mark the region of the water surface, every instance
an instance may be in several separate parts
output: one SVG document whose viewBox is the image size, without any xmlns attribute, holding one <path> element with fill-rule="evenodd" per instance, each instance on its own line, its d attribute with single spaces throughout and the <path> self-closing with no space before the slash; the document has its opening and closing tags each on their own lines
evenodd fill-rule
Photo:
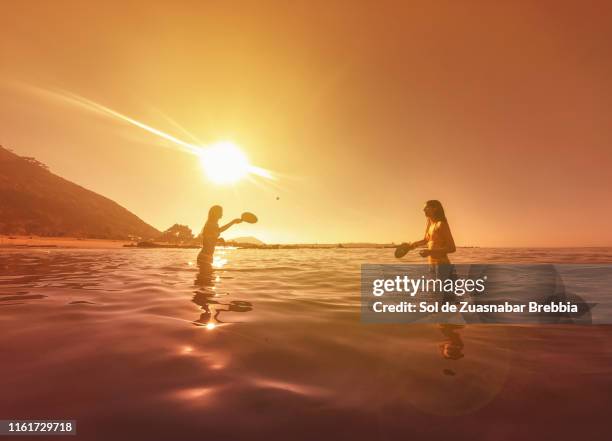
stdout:
<svg viewBox="0 0 612 441">
<path fill-rule="evenodd" d="M 365 325 L 359 315 L 361 263 L 397 263 L 389 249 L 254 250 L 218 249 L 213 275 L 201 275 L 194 264 L 198 250 L 80 250 L 0 250 L 0 418 L 57 418 L 78 420 L 78 439 L 369 439 L 481 439 L 510 440 L 540 437 L 544 439 L 610 439 L 608 416 L 612 400 L 612 326 L 520 326 L 470 325 L 450 329 L 432 325 Z M 611 249 L 459 249 L 455 262 L 528 262 L 589 263 L 612 262 Z"/>
</svg>

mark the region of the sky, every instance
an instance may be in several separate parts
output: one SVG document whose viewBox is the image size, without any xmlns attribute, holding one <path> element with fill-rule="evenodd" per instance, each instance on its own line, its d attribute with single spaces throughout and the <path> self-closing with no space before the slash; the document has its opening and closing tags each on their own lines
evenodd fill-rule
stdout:
<svg viewBox="0 0 612 441">
<path fill-rule="evenodd" d="M 265 2 L 147 1 L 139 2 L 1 2 L 2 34 L 0 41 L 0 144 L 46 163 L 54 173 L 113 199 L 161 231 L 178 222 L 200 231 L 210 205 L 222 204 L 227 221 L 247 210 L 260 216 L 257 225 L 242 224 L 225 233 L 226 238 L 249 235 L 271 243 L 397 242 L 421 239 L 425 225 L 422 208 L 426 199 L 442 200 L 457 244 L 467 246 L 612 246 L 610 189 L 612 185 L 612 27 L 609 22 L 612 4 L 603 1 L 337 2 L 325 1 Z M 198 158 L 135 126 L 60 98 L 61 93 L 76 94 L 184 140 L 209 145 L 220 140 L 238 144 L 253 164 L 271 171 L 276 179 L 244 179 L 232 185 L 219 185 L 207 179 Z"/>
</svg>

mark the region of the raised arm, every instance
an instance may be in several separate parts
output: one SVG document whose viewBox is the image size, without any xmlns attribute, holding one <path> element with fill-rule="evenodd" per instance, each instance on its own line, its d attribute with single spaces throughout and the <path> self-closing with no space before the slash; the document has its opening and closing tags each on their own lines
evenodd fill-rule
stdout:
<svg viewBox="0 0 612 441">
<path fill-rule="evenodd" d="M 225 231 L 229 228 L 235 224 L 238 224 L 242 222 L 243 221 L 239 218 L 236 218 L 227 224 L 219 228 L 219 233 L 221 233 Z"/>
</svg>

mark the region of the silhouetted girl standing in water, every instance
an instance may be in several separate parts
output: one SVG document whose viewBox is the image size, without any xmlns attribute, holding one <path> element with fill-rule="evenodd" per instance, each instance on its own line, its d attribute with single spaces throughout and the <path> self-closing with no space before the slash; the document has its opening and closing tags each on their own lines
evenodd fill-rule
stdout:
<svg viewBox="0 0 612 441">
<path fill-rule="evenodd" d="M 425 245 L 428 247 L 420 251 L 420 256 L 428 258 L 432 278 L 444 280 L 456 278 L 456 274 L 447 255 L 456 251 L 455 243 L 442 204 L 437 200 L 428 200 L 423 208 L 427 221 L 423 240 L 404 245 L 406 249 L 414 249 Z M 440 346 L 440 353 L 445 360 L 458 360 L 464 356 L 463 351 L 464 345 L 459 331 L 464 325 L 448 323 L 440 323 L 439 328 L 446 339 Z M 450 293 L 442 292 L 443 300 L 455 302 L 457 298 Z M 457 375 L 453 369 L 447 368 L 442 371 L 446 375 Z"/>
<path fill-rule="evenodd" d="M 425 234 L 422 240 L 414 242 L 408 246 L 412 249 L 426 245 L 428 249 L 420 250 L 420 256 L 427 257 L 432 268 L 432 272 L 437 275 L 442 275 L 440 272 L 441 267 L 446 267 L 450 272 L 450 261 L 448 258 L 448 254 L 456 252 L 456 248 L 452 234 L 441 203 L 437 200 L 428 200 L 424 207 L 424 212 L 427 219 Z"/>
<path fill-rule="evenodd" d="M 219 228 L 218 221 L 223 217 L 223 210 L 221 206 L 216 205 L 209 208 L 208 218 L 202 230 L 202 249 L 198 255 L 198 263 L 200 266 L 205 265 L 211 265 L 214 251 L 220 234 L 225 231 L 233 225 L 243 222 L 240 218 L 236 218 L 227 224 Z"/>
</svg>

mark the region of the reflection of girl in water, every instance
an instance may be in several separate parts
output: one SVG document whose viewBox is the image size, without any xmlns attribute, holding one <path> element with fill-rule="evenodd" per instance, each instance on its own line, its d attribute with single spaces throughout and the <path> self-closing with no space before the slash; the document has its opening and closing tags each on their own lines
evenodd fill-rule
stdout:
<svg viewBox="0 0 612 441">
<path fill-rule="evenodd" d="M 446 359 L 457 360 L 464 357 L 463 351 L 464 345 L 458 330 L 463 328 L 463 325 L 445 324 L 441 324 L 437 326 L 445 337 L 445 341 L 439 346 L 442 357 Z"/>
<path fill-rule="evenodd" d="M 243 222 L 240 218 L 236 218 L 227 224 L 219 228 L 218 221 L 223 217 L 223 210 L 221 206 L 216 205 L 209 208 L 208 218 L 202 230 L 202 249 L 198 256 L 198 263 L 200 266 L 207 265 L 211 265 L 215 247 L 221 233 L 225 231 L 233 225 Z"/>
<path fill-rule="evenodd" d="M 446 339 L 439 345 L 440 353 L 443 359 L 456 361 L 464 357 L 463 350 L 464 346 L 461 336 L 458 331 L 464 327 L 463 325 L 445 324 L 439 324 L 438 327 Z M 445 376 L 456 376 L 456 371 L 449 366 L 442 370 Z"/>
<path fill-rule="evenodd" d="M 192 323 L 197 326 L 213 326 L 218 323 L 226 323 L 219 319 L 221 312 L 235 312 L 240 313 L 252 311 L 252 305 L 250 302 L 234 300 L 227 303 L 223 303 L 216 300 L 217 296 L 215 289 L 216 284 L 211 272 L 204 272 L 200 271 L 196 276 L 195 282 L 195 286 L 199 288 L 195 291 L 192 299 L 193 303 L 201 306 L 201 313 L 199 318 Z M 221 309 L 220 306 L 226 306 L 226 309 Z"/>
</svg>

